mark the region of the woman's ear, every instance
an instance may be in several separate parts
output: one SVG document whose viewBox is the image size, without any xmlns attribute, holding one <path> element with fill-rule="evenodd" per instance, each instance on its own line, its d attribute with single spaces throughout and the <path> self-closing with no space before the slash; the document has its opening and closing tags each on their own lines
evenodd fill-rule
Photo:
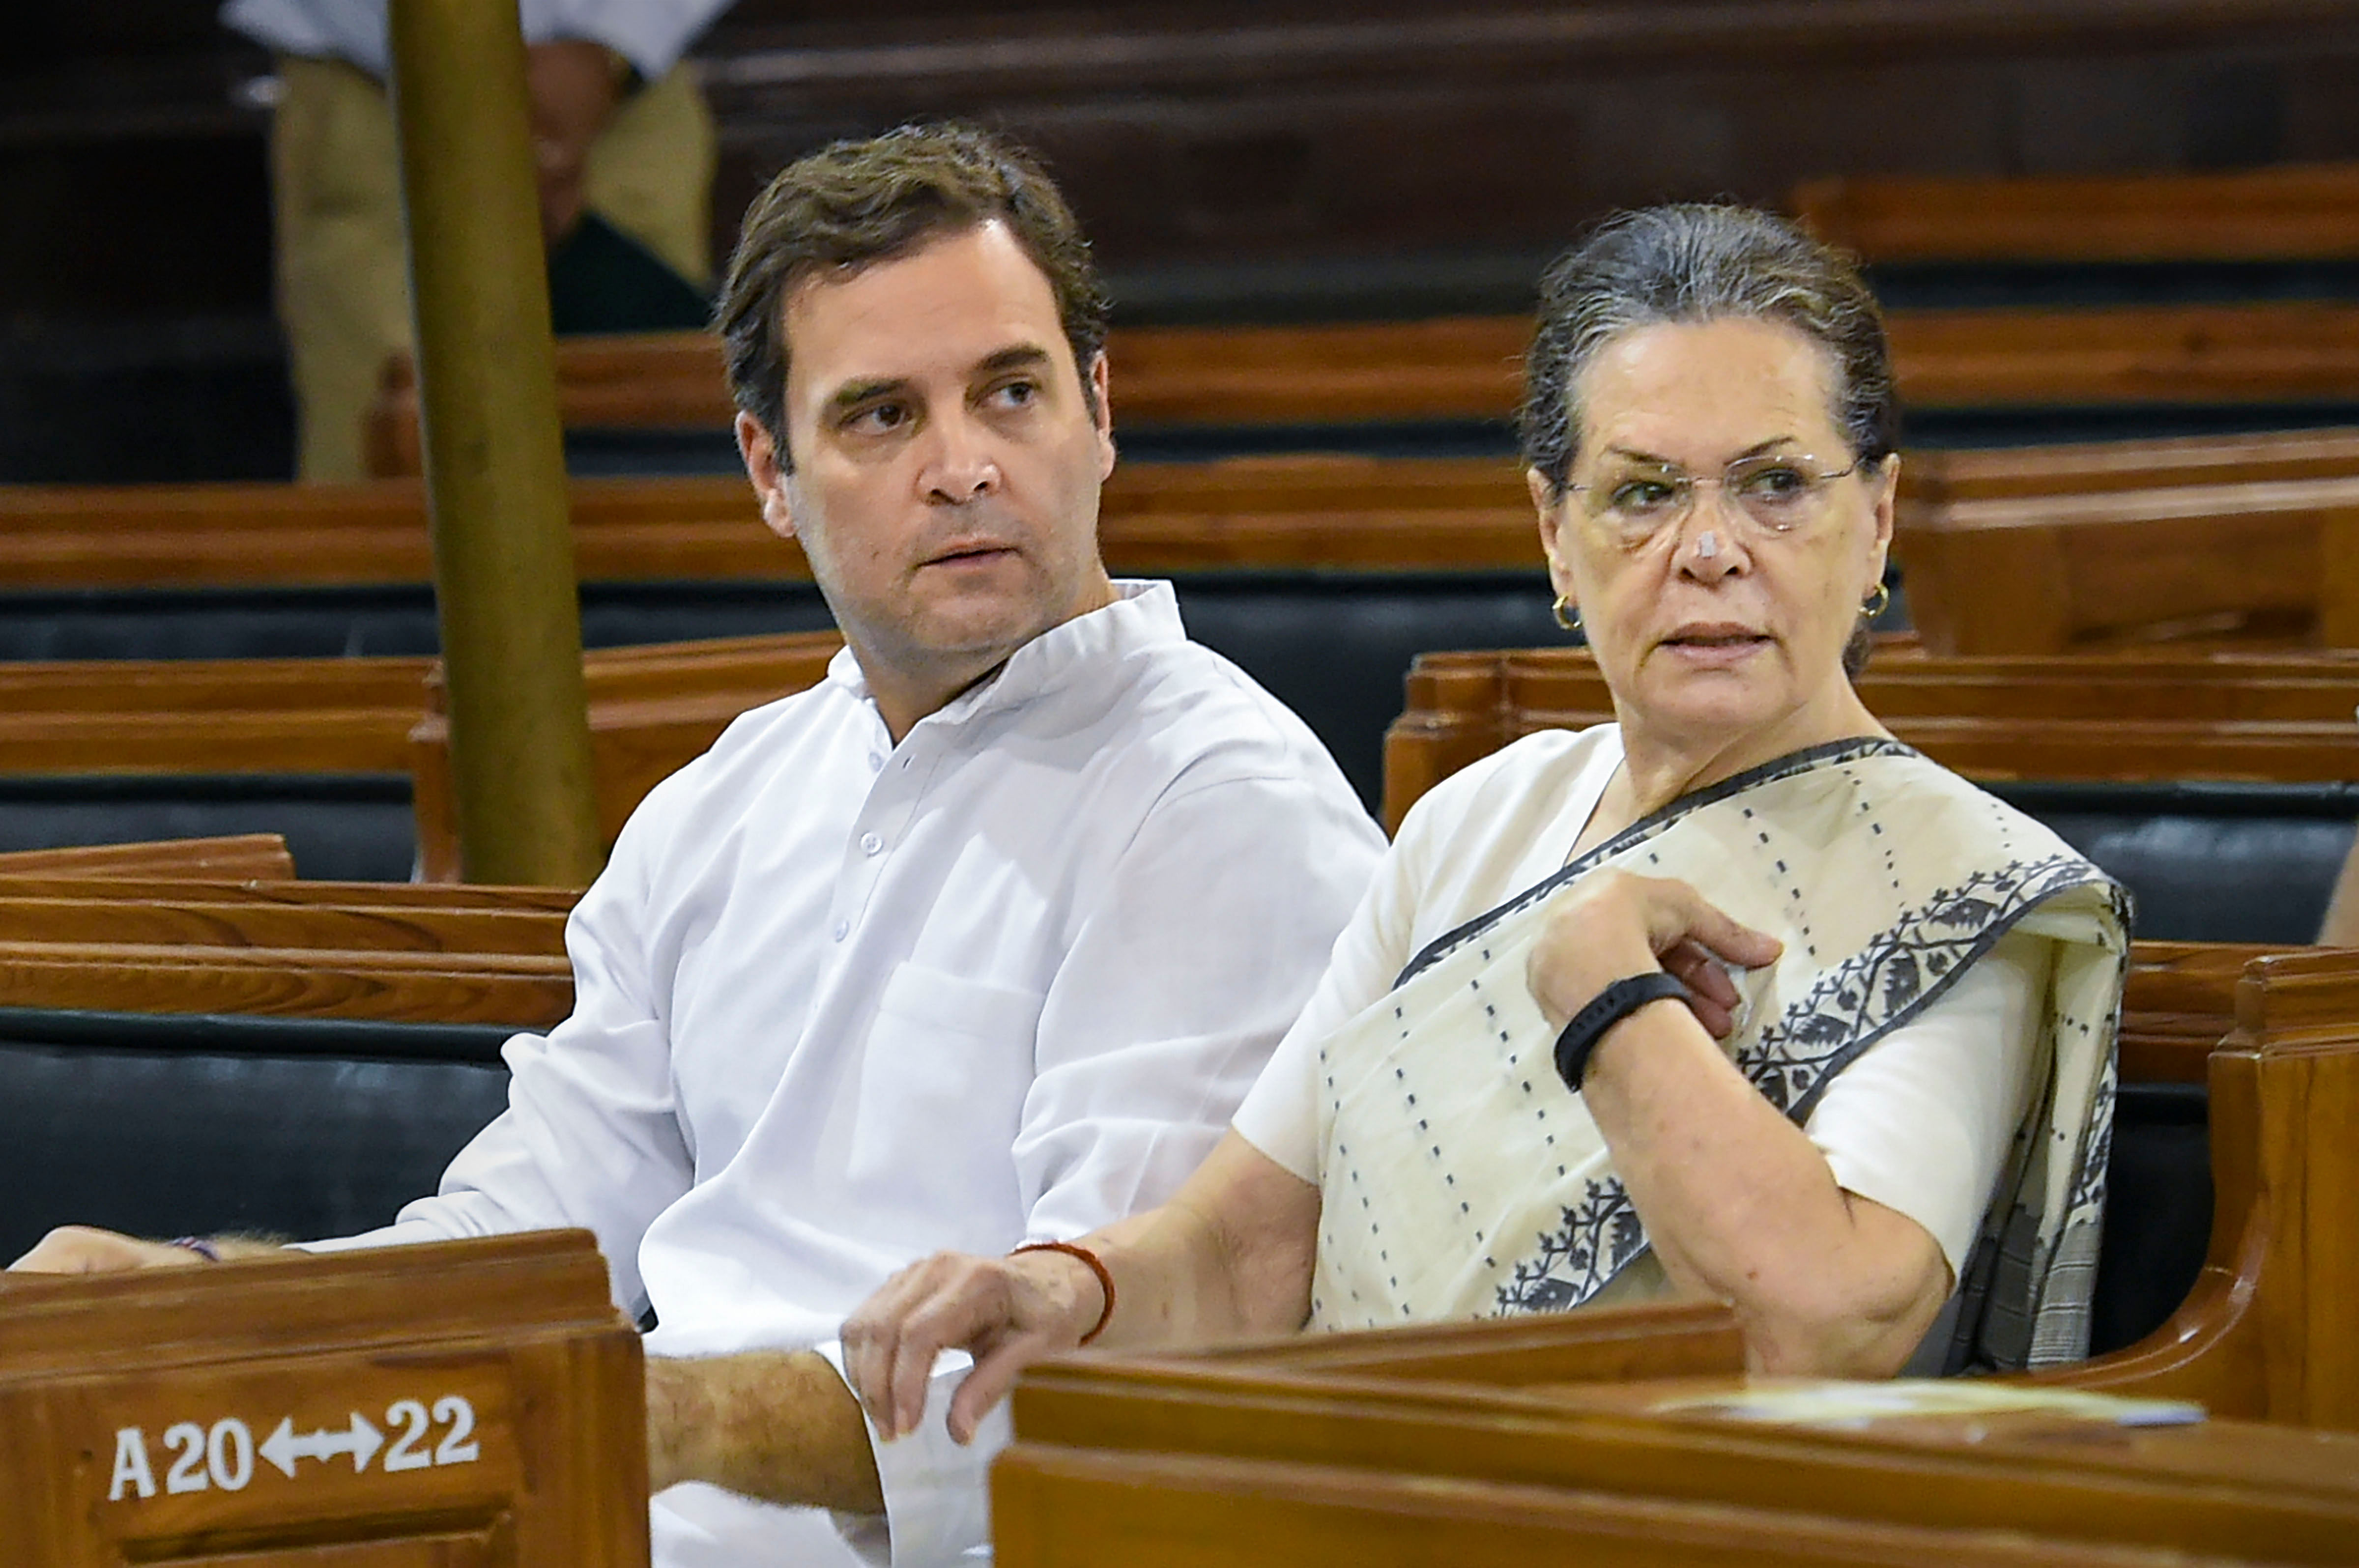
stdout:
<svg viewBox="0 0 2359 1568">
<path fill-rule="evenodd" d="M 1901 460 L 1897 452 L 1886 456 L 1878 466 L 1879 472 L 1871 481 L 1875 520 L 1875 581 L 1880 583 L 1887 566 L 1895 535 L 1897 514 L 1897 498 Z"/>
<path fill-rule="evenodd" d="M 1538 533 L 1552 585 L 1560 597 L 1572 599 L 1574 590 L 1573 579 L 1566 557 L 1561 531 L 1570 496 L 1537 468 L 1527 468 L 1525 474 L 1528 492 L 1537 513 Z"/>
</svg>

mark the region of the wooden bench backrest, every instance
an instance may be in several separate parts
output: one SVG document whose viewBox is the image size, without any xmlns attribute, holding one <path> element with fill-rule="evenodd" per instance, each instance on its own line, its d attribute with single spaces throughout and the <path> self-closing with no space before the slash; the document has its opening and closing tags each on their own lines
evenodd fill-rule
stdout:
<svg viewBox="0 0 2359 1568">
<path fill-rule="evenodd" d="M 2135 439 L 2027 447 L 1910 449 L 1901 456 L 1901 495 L 1904 503 L 1930 503 L 2162 489 L 2186 485 L 2219 485 L 2359 478 L 2359 429 L 2342 428 Z"/>
<path fill-rule="evenodd" d="M 644 1373 L 638 1336 L 612 1305 L 607 1272 L 589 1233 L 571 1230 L 312 1258 L 295 1254 L 198 1271 L 10 1279 L 0 1292 L 0 1488 L 16 1504 L 0 1512 L 0 1561 L 31 1566 L 212 1559 L 266 1568 L 331 1563 L 369 1568 L 468 1568 L 566 1563 L 578 1568 L 646 1568 L 647 1545 Z"/>
<path fill-rule="evenodd" d="M 1234 567 L 1533 568 L 1540 562 L 1532 511 L 1516 463 L 1508 459 L 1397 460 L 1313 456 L 1119 466 L 1101 498 L 1101 544 L 1116 573 L 1146 574 Z M 265 586 L 423 583 L 431 577 L 423 496 L 413 480 L 346 486 L 220 485 L 109 487 L 0 487 L 0 585 L 16 588 Z M 577 568 L 584 581 L 810 580 L 801 550 L 764 528 L 748 485 L 731 478 L 577 480 L 571 492 Z"/>
<path fill-rule="evenodd" d="M 2202 778 L 2318 782 L 2359 778 L 2359 729 L 2350 722 L 2348 663 L 2340 655 L 2264 658 L 1941 658 L 1930 655 L 1871 663 L 1858 683 L 1863 697 L 1900 739 L 1973 778 L 2118 781 Z M 1439 652 L 1419 655 L 1408 677 L 1408 706 L 1386 736 L 1384 817 L 1393 830 L 1417 799 L 1443 778 L 1528 732 L 1611 720 L 1610 695 L 1585 649 Z"/>
<path fill-rule="evenodd" d="M 2273 261 L 2359 258 L 2359 164 L 2281 167 L 2221 174 L 2016 178 L 1853 176 L 1810 180 L 1793 189 L 1790 208 L 1814 233 L 1874 263 L 1942 262 L 2100 262 Z"/>
<path fill-rule="evenodd" d="M 1527 319 L 1480 316 L 1420 321 L 1298 326 L 1129 328 L 1112 332 L 1107 346 L 1118 420 L 1126 425 L 1288 424 L 1381 419 L 1497 418 L 1512 408 L 1520 391 L 1520 362 L 1531 335 Z M 558 339 L 560 416 L 567 428 L 728 428 L 734 417 L 717 339 L 701 332 Z M 386 366 L 381 393 L 367 419 L 366 448 L 371 471 L 384 476 L 422 472 L 414 364 L 398 354 Z"/>
<path fill-rule="evenodd" d="M 1893 310 L 1886 319 L 1897 384 L 1911 407 L 2149 404 L 2236 404 L 2349 399 L 2359 395 L 2359 308 L 2337 302 L 2263 302 L 2046 308 Z M 1484 317 L 1408 322 L 1144 329 L 1114 332 L 1108 343 L 1118 425 L 1303 425 L 1430 420 L 1507 420 L 1517 405 L 1532 322 L 1526 317 Z M 726 428 L 734 416 L 712 339 L 693 334 L 559 341 L 560 413 L 567 428 Z M 414 385 L 396 371 L 371 416 L 371 470 L 387 476 L 419 473 Z"/>
<path fill-rule="evenodd" d="M 167 877 L 193 879 L 284 881 L 295 877 L 293 860 L 283 838 L 276 833 L 84 846 L 0 852 L 0 884 L 19 877 L 87 878 Z"/>
<path fill-rule="evenodd" d="M 2359 478 L 2299 480 L 1904 505 L 1894 545 L 1908 584 L 1912 616 L 1928 650 L 1954 654 L 2046 654 L 2117 643 L 2242 634 L 2343 647 L 2359 641 L 2359 604 L 2344 602 L 2359 586 Z"/>
</svg>

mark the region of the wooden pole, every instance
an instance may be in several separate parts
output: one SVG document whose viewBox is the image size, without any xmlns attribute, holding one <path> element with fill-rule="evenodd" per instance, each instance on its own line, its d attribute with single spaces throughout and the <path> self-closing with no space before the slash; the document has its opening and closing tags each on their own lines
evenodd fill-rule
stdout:
<svg viewBox="0 0 2359 1568">
<path fill-rule="evenodd" d="M 392 89 L 401 149 L 425 455 L 462 866 L 470 881 L 582 886 L 603 861 L 592 776 L 577 597 L 547 286 L 516 0 L 391 0 Z"/>
</svg>

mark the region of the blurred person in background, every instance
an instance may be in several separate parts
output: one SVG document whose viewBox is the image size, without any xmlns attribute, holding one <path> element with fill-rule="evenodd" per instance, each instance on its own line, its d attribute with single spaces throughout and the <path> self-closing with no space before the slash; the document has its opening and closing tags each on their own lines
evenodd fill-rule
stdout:
<svg viewBox="0 0 2359 1568">
<path fill-rule="evenodd" d="M 520 0 L 541 220 L 549 254 L 552 312 L 559 332 L 654 330 L 703 326 L 709 310 L 711 192 L 717 157 L 714 124 L 682 55 L 731 0 Z M 389 97 L 386 0 L 227 0 L 222 22 L 275 51 L 278 84 L 270 147 L 277 313 L 288 338 L 298 412 L 299 477 L 333 482 L 364 478 L 364 422 L 389 356 L 412 345 L 397 138 Z"/>
</svg>

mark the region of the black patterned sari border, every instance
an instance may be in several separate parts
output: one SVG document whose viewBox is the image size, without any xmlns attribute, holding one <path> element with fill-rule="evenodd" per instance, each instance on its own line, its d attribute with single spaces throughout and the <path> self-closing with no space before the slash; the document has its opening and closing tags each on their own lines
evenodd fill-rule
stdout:
<svg viewBox="0 0 2359 1568">
<path fill-rule="evenodd" d="M 1394 989 L 1490 925 L 1555 891 L 1614 855 L 1659 834 L 1689 813 L 1749 790 L 1821 767 L 1835 765 L 1870 756 L 1915 757 L 1922 755 L 1903 743 L 1884 737 L 1863 737 L 1823 743 L 1794 752 L 1673 800 L 1515 897 L 1433 939 L 1396 976 Z"/>
</svg>

